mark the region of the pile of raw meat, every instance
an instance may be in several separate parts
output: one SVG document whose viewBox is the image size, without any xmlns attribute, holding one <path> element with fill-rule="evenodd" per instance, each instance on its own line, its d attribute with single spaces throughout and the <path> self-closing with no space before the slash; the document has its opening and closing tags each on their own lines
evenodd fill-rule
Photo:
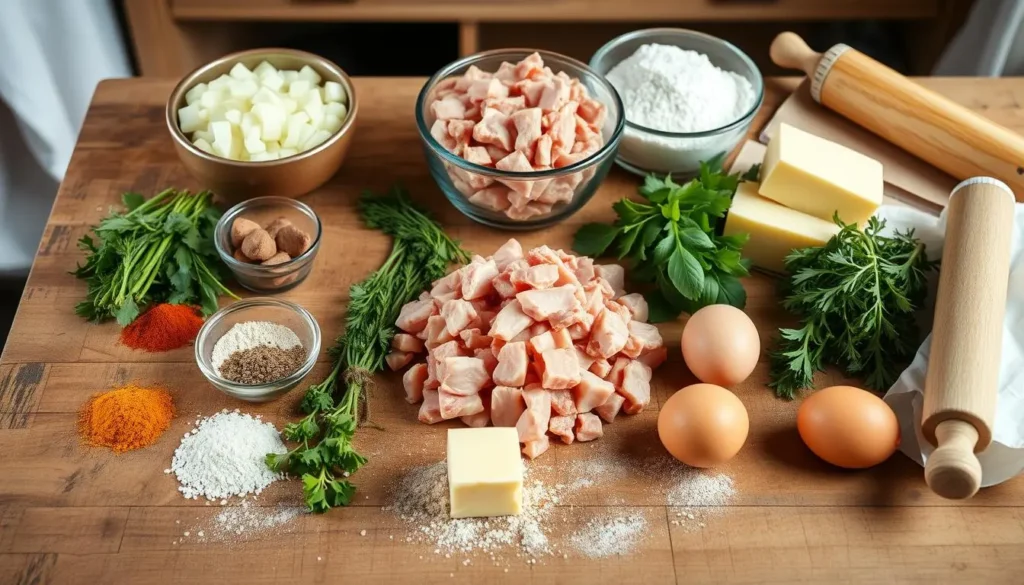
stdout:
<svg viewBox="0 0 1024 585">
<path fill-rule="evenodd" d="M 606 116 L 606 106 L 589 96 L 586 87 L 563 72 L 553 73 L 535 53 L 514 65 L 504 61 L 496 73 L 485 72 L 472 65 L 462 76 L 445 79 L 436 86 L 429 109 L 434 118 L 430 133 L 445 149 L 472 163 L 514 173 L 561 168 L 578 162 L 596 153 L 604 143 L 602 129 Z M 577 186 L 592 176 L 592 169 L 553 179 L 527 180 L 497 179 L 446 163 L 447 172 L 458 190 L 474 204 L 518 220 L 549 214 L 555 204 L 571 202 Z"/>
<path fill-rule="evenodd" d="M 648 308 L 641 294 L 623 295 L 623 269 L 617 265 L 595 265 L 592 259 L 541 246 L 524 254 L 519 242 L 512 238 L 487 259 L 475 255 L 471 263 L 434 282 L 433 288 L 403 307 L 396 324 L 404 333 L 396 334 L 388 363 L 394 371 L 407 366 L 418 353 L 426 352 L 426 362 L 413 365 L 402 377 L 407 401 L 421 404 L 418 420 L 428 424 L 458 418 L 470 426 L 516 426 L 525 455 L 533 459 L 548 449 L 551 435 L 566 443 L 595 440 L 603 434 L 601 419 L 610 424 L 620 412 L 638 414 L 649 402 L 652 370 L 666 360 L 666 350 L 657 327 L 646 323 Z"/>
</svg>

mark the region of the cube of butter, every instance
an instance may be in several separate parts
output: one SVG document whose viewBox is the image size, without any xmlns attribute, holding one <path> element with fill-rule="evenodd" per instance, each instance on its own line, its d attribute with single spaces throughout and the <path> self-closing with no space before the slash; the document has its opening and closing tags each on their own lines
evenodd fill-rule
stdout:
<svg viewBox="0 0 1024 585">
<path fill-rule="evenodd" d="M 772 272 L 785 273 L 784 258 L 794 249 L 823 246 L 840 228 L 834 223 L 796 211 L 758 195 L 758 183 L 742 182 L 738 187 L 726 219 L 723 235 L 746 233 L 750 236 L 748 243 L 743 247 L 742 255 L 750 259 L 755 266 Z"/>
<path fill-rule="evenodd" d="M 514 427 L 471 428 L 449 429 L 447 441 L 447 460 L 450 497 L 450 517 L 455 518 L 503 516 L 520 514 L 522 507 L 523 466 L 520 458 L 518 433 Z"/>
<path fill-rule="evenodd" d="M 808 133 L 787 124 L 781 124 L 775 136 L 770 140 L 762 168 L 759 194 L 792 209 L 829 221 L 837 211 L 843 222 L 861 224 L 873 215 L 882 202 L 883 186 L 882 163 L 843 146 Z"/>
</svg>

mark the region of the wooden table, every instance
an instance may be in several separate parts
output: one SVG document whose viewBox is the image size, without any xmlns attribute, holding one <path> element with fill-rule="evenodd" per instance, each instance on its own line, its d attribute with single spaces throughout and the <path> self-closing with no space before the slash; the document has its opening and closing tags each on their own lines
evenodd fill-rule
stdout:
<svg viewBox="0 0 1024 585">
<path fill-rule="evenodd" d="M 648 520 L 648 532 L 632 554 L 593 561 L 571 553 L 502 565 L 434 554 L 429 546 L 405 542 L 411 528 L 386 510 L 389 488 L 406 468 L 444 458 L 444 427 L 417 424 L 416 409 L 402 401 L 399 377 L 385 374 L 372 398 L 376 420 L 388 430 L 361 429 L 357 442 L 372 461 L 355 476 L 359 491 L 353 506 L 319 516 L 302 516 L 277 533 L 241 542 L 200 543 L 182 533 L 221 511 L 181 497 L 173 477 L 163 473 L 180 438 L 196 417 L 232 407 L 259 414 L 278 425 L 293 419 L 300 390 L 277 402 L 256 406 L 229 399 L 209 386 L 194 365 L 191 348 L 163 354 L 138 354 L 117 345 L 117 326 L 84 323 L 72 310 L 86 289 L 67 272 L 82 258 L 74 243 L 129 189 L 151 194 L 166 186 L 200 188 L 178 163 L 163 125 L 163 104 L 172 82 L 128 79 L 100 84 L 48 223 L 0 367 L 0 583 L 329 583 L 344 579 L 360 583 L 524 583 L 1021 583 L 1024 579 L 1024 482 L 1017 480 L 984 490 L 968 503 L 947 502 L 928 492 L 919 467 L 901 454 L 867 472 L 844 472 L 820 462 L 802 445 L 794 427 L 797 403 L 778 400 L 765 387 L 766 365 L 735 390 L 750 410 L 751 434 L 742 452 L 721 471 L 734 478 L 737 494 L 699 529 L 671 523 L 675 510 L 665 507 L 666 484 L 623 478 L 568 495 L 560 504 L 550 534 L 556 542 L 595 516 L 621 511 L 623 501 Z M 472 224 L 447 203 L 428 177 L 410 112 L 422 79 L 359 79 L 356 83 L 362 105 L 357 136 L 346 165 L 330 185 L 305 198 L 325 221 L 324 247 L 307 282 L 284 296 L 311 309 L 329 339 L 338 334 L 349 285 L 374 269 L 387 254 L 389 239 L 359 226 L 352 199 L 364 188 L 382 190 L 400 180 L 469 248 L 488 255 L 510 235 Z M 80 445 L 75 432 L 76 411 L 90 394 L 130 381 L 164 386 L 174 394 L 180 414 L 169 431 L 151 448 L 122 455 Z M 654 429 L 659 404 L 678 388 L 695 381 L 675 357 L 655 374 L 652 406 L 640 415 L 619 419 L 596 443 L 556 446 L 539 460 L 540 476 L 554 484 L 563 479 L 568 463 L 660 449 Z M 1024 131 L 1024 80 L 925 80 L 930 86 L 1018 131 Z M 636 178 L 615 170 L 588 207 L 559 227 L 521 235 L 524 244 L 568 247 L 574 230 L 584 222 L 611 219 L 610 202 L 635 190 Z M 761 329 L 763 345 L 785 320 L 769 278 L 748 278 L 748 312 Z M 299 483 L 277 482 L 257 502 L 264 507 L 298 500 Z M 773 80 L 759 125 L 794 82 Z M 661 327 L 673 356 L 678 356 L 679 323 Z M 317 379 L 328 367 L 324 360 L 312 375 Z M 821 385 L 841 381 L 833 376 L 819 379 Z"/>
</svg>

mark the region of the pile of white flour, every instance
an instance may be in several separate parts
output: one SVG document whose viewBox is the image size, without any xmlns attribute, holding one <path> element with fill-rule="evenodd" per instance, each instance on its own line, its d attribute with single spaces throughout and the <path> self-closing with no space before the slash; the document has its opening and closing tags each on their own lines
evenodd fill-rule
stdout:
<svg viewBox="0 0 1024 585">
<path fill-rule="evenodd" d="M 753 107 L 757 97 L 751 83 L 741 75 L 718 68 L 703 54 L 669 45 L 647 44 L 637 49 L 635 53 L 613 67 L 606 76 L 623 101 L 627 121 L 645 128 L 667 132 L 688 133 L 712 130 L 726 126 L 742 118 Z M 621 146 L 620 156 L 628 162 L 645 170 L 661 172 L 695 170 L 701 160 L 707 160 L 722 150 L 730 149 L 738 139 L 737 133 L 697 138 L 671 138 L 655 136 L 627 127 Z"/>
</svg>

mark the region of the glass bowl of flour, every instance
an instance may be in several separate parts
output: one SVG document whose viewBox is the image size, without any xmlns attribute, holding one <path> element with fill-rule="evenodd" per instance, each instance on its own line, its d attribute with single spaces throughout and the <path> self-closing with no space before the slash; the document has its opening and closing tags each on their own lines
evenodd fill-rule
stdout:
<svg viewBox="0 0 1024 585">
<path fill-rule="evenodd" d="M 687 29 L 657 28 L 636 31 L 617 37 L 598 50 L 589 63 L 591 68 L 606 78 L 616 90 L 623 102 L 626 120 L 616 162 L 625 169 L 640 175 L 672 173 L 675 178 L 687 178 L 698 173 L 700 162 L 731 151 L 745 136 L 764 98 L 764 80 L 754 62 L 735 46 L 719 38 Z"/>
</svg>

